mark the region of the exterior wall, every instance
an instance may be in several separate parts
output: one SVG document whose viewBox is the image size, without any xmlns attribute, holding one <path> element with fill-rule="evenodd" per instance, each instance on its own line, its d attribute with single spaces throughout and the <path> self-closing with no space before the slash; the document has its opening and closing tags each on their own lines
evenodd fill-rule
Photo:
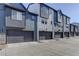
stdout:
<svg viewBox="0 0 79 59">
<path fill-rule="evenodd" d="M 56 12 L 58 13 L 57 18 L 58 19 L 56 24 L 57 24 L 55 27 L 55 32 L 63 32 L 63 27 L 62 29 L 63 25 L 62 15 L 60 11 Z"/>
<path fill-rule="evenodd" d="M 75 25 L 74 34 L 76 36 L 78 36 L 78 26 Z"/>
<path fill-rule="evenodd" d="M 6 33 L 5 20 L 5 9 L 3 4 L 0 4 L 0 44 L 5 44 L 6 42 Z"/>
<path fill-rule="evenodd" d="M 33 13 L 37 14 L 38 15 L 37 20 L 37 32 L 38 32 L 37 36 L 39 37 L 39 31 L 45 31 L 52 32 L 54 29 L 52 25 L 54 24 L 53 19 L 54 21 L 54 13 L 52 9 L 48 7 L 49 9 L 49 14 L 48 18 L 41 17 L 40 14 L 40 4 L 32 4 L 29 8 L 28 10 Z M 42 21 L 44 21 L 48 23 L 46 24 L 42 23 Z M 46 5 L 45 7 L 47 7 Z M 35 8 L 34 9 L 34 7 L 35 7 Z M 52 23 L 52 24 L 51 25 L 51 23 Z M 38 39 L 39 41 L 39 38 Z"/>
<path fill-rule="evenodd" d="M 13 27 L 20 28 L 24 28 L 25 24 L 24 21 L 25 23 L 24 13 L 25 15 L 25 13 L 21 11 L 19 12 L 22 12 L 23 15 L 21 16 L 23 17 L 22 20 L 16 20 L 18 19 L 13 20 L 12 17 L 12 13 L 11 15 L 12 10 L 16 10 L 17 9 L 8 8 L 10 7 L 5 7 L 5 13 L 6 17 L 5 15 L 6 19 L 5 17 L 6 21 L 6 27 Z"/>
<path fill-rule="evenodd" d="M 70 36 L 74 36 L 74 25 L 70 24 Z"/>
<path fill-rule="evenodd" d="M 44 18 L 43 19 L 40 15 L 40 4 L 34 4 L 29 7 L 29 11 L 33 13 L 38 14 L 38 25 L 39 31 L 52 31 L 52 26 L 51 22 L 53 21 L 53 9 L 52 11 L 49 7 L 49 18 L 48 19 Z M 47 24 L 42 24 L 42 20 L 47 22 Z M 34 7 L 36 8 L 33 8 Z"/>
<path fill-rule="evenodd" d="M 63 29 L 64 27 L 63 31 L 64 33 L 64 37 L 69 37 L 70 35 L 70 18 L 64 15 L 63 16 Z"/>
<path fill-rule="evenodd" d="M 21 4 L 17 3 L 11 3 L 7 4 L 2 4 L 6 6 L 4 7 L 5 9 L 5 18 L 4 16 L 5 20 L 6 32 L 6 42 L 9 43 L 23 42 L 24 42 L 25 36 L 24 34 L 27 34 L 25 33 L 24 32 L 22 29 L 25 28 L 25 10 L 23 6 Z M 14 10 L 18 11 L 22 13 L 22 20 L 14 19 L 13 20 L 11 16 L 12 16 L 11 12 L 12 14 L 12 10 Z M 29 40 L 27 39 L 26 39 L 27 41 Z M 28 37 L 27 36 L 27 38 L 28 38 Z"/>
<path fill-rule="evenodd" d="M 6 44 L 6 34 L 4 33 L 0 33 L 0 42 L 1 46 L 2 44 Z"/>
<path fill-rule="evenodd" d="M 62 19 L 63 16 L 61 11 L 59 9 L 57 12 L 57 20 L 54 26 L 55 26 L 55 31 L 54 29 L 55 33 L 55 38 L 63 38 L 63 17 Z"/>
<path fill-rule="evenodd" d="M 64 17 L 63 21 L 64 19 L 64 32 L 69 32 L 70 26 L 70 18 L 66 17 L 68 16 L 62 16 Z M 67 23 L 66 24 L 66 22 L 67 22 Z"/>
<path fill-rule="evenodd" d="M 26 15 L 25 26 L 24 30 L 27 31 L 35 31 L 35 27 L 36 29 L 35 25 L 37 24 L 35 24 L 37 20 L 37 15 L 29 13 L 26 12 Z"/>
</svg>

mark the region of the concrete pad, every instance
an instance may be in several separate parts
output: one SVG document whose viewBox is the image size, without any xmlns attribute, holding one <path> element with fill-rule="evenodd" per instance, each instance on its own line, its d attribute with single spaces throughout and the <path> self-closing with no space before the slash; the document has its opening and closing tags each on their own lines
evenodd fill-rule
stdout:
<svg viewBox="0 0 79 59">
<path fill-rule="evenodd" d="M 4 49 L 0 50 L 0 55 L 5 56 L 79 56 L 79 37 L 77 36 L 75 37 L 71 38 L 73 37 L 68 38 L 64 38 L 59 40 L 52 40 L 54 39 L 46 40 L 42 40 L 39 42 L 27 42 L 17 43 L 7 44 L 7 45 Z"/>
</svg>

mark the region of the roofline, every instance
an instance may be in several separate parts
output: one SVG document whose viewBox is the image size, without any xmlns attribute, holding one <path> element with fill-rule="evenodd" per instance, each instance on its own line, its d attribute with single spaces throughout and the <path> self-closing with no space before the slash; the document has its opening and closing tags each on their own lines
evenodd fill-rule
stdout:
<svg viewBox="0 0 79 59">
<path fill-rule="evenodd" d="M 22 5 L 26 12 L 26 7 L 22 4 L 24 3 L 18 3 Z"/>
<path fill-rule="evenodd" d="M 72 25 L 78 27 L 77 25 L 71 23 L 70 25 Z"/>
<path fill-rule="evenodd" d="M 38 15 L 27 10 L 27 8 L 22 4 L 24 3 L 20 3 L 24 8 L 26 12 L 30 13 L 31 14 Z"/>
<path fill-rule="evenodd" d="M 57 11 L 57 10 L 51 7 L 44 3 L 40 3 L 38 4 L 42 4 L 46 6 L 55 11 Z"/>
<path fill-rule="evenodd" d="M 63 15 L 69 18 L 70 18 L 70 17 L 62 13 Z"/>
<path fill-rule="evenodd" d="M 51 9 L 55 10 L 53 11 L 59 11 L 49 6 L 44 3 L 39 3 L 42 4 L 50 8 Z M 62 13 L 63 15 L 67 17 L 70 18 L 70 17 L 64 14 L 63 13 L 62 11 Z"/>
<path fill-rule="evenodd" d="M 64 14 L 63 14 L 62 10 L 57 10 L 62 12 L 61 13 L 61 14 L 69 18 L 70 18 L 70 17 Z"/>
<path fill-rule="evenodd" d="M 26 11 L 24 10 L 23 10 L 16 8 L 10 6 L 4 3 L 4 6 L 11 8 L 22 11 Z M 24 9 L 25 9 L 25 8 L 22 3 L 18 3 L 21 4 Z"/>
<path fill-rule="evenodd" d="M 27 12 L 34 15 L 38 16 L 39 15 L 28 11 L 25 12 Z"/>
</svg>

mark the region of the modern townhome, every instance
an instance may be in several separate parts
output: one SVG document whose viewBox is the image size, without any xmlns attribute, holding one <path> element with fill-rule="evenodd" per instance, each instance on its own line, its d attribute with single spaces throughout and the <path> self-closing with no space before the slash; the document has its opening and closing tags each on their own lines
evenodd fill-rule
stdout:
<svg viewBox="0 0 79 59">
<path fill-rule="evenodd" d="M 60 37 L 64 38 L 62 37 L 69 37 L 69 32 L 72 35 L 74 35 L 74 30 L 75 29 L 72 30 L 71 28 L 75 26 L 71 26 L 70 23 L 70 17 L 69 17 L 64 14 L 63 14 L 61 10 L 56 10 L 49 6 L 45 4 L 41 3 L 33 3 L 29 4 L 27 8 L 22 4 L 20 3 L 2 3 L 4 4 L 0 4 L 0 18 L 1 16 L 0 21 L 0 44 L 10 43 L 23 42 L 33 41 L 37 41 L 45 39 L 48 40 L 46 39 L 51 39 Z M 76 29 L 75 30 L 75 34 L 76 33 Z M 76 26 L 75 28 L 78 28 Z"/>
<path fill-rule="evenodd" d="M 70 17 L 66 16 L 68 15 L 63 14 L 63 27 L 64 37 L 69 37 L 70 35 Z"/>
<path fill-rule="evenodd" d="M 54 18 L 56 18 L 56 16 L 54 16 L 54 13 L 57 14 L 53 11 L 57 11 L 52 8 L 42 3 L 38 4 L 31 4 L 28 9 L 28 11 L 32 12 L 33 13 L 38 15 L 37 20 L 37 32 L 38 36 L 37 36 L 39 41 L 40 38 L 41 40 L 44 39 L 50 39 L 54 38 Z"/>
<path fill-rule="evenodd" d="M 55 38 L 59 37 L 57 38 L 61 37 L 61 38 L 65 37 L 69 37 L 70 27 L 70 17 L 66 16 L 68 15 L 63 14 L 61 10 L 58 10 L 57 13 L 56 18 L 54 20 L 54 25 L 55 37 Z"/>
<path fill-rule="evenodd" d="M 56 19 L 54 19 L 54 28 L 55 34 L 55 38 L 59 38 L 59 37 L 63 38 L 63 32 L 64 34 L 63 29 L 64 31 L 63 26 L 63 22 L 64 24 L 63 18 L 63 14 L 61 10 L 58 10 L 56 13 Z"/>
<path fill-rule="evenodd" d="M 77 26 L 77 34 L 79 37 L 79 23 L 75 23 L 73 24 Z"/>
<path fill-rule="evenodd" d="M 78 36 L 78 26 L 75 25 L 74 35 L 77 36 Z"/>
<path fill-rule="evenodd" d="M 4 4 L 0 4 L 0 44 L 11 43 L 20 42 L 24 41 L 23 38 L 24 40 L 24 36 L 21 34 L 23 33 L 22 29 L 25 28 L 25 9 L 23 5 L 19 3 L 2 3 Z"/>
<path fill-rule="evenodd" d="M 4 19 L 5 19 L 5 28 L 6 28 L 6 43 L 24 42 L 24 32 L 23 31 L 24 28 L 25 28 L 25 7 L 22 4 L 19 3 L 7 3 L 7 4 L 2 4 L 4 6 L 2 7 L 4 9 L 3 12 L 5 12 L 3 13 L 5 16 L 4 16 Z M 1 14 L 2 14 L 2 13 Z"/>
<path fill-rule="evenodd" d="M 74 36 L 78 36 L 79 34 L 79 23 L 72 23 L 74 26 Z"/>
<path fill-rule="evenodd" d="M 26 8 L 21 4 L 15 3 L 17 4 L 11 3 L 13 4 L 8 4 L 6 8 L 5 6 L 6 10 L 5 8 L 6 12 L 6 18 L 5 16 L 6 20 L 5 18 L 6 22 L 6 35 L 7 39 L 6 42 L 9 43 L 23 42 L 34 41 L 38 38 L 36 38 L 37 35 L 37 31 L 36 33 L 37 29 L 37 26 L 36 28 L 37 24 L 37 15 L 26 11 Z"/>
<path fill-rule="evenodd" d="M 26 16 L 25 23 L 25 28 L 23 29 L 24 33 L 24 39 L 25 43 L 27 41 L 36 41 L 37 39 L 37 14 L 31 13 L 26 11 L 26 15 L 24 16 Z"/>
<path fill-rule="evenodd" d="M 72 36 L 73 38 L 74 34 L 75 26 L 72 24 L 70 24 L 70 36 Z"/>
<path fill-rule="evenodd" d="M 29 4 L 29 6 L 28 11 L 29 11 L 38 15 L 37 20 L 37 31 L 38 29 L 37 33 L 38 31 L 38 36 L 36 36 L 40 39 L 51 39 L 55 37 L 55 38 L 62 37 L 63 39 L 63 36 L 69 36 L 69 27 L 70 21 L 70 17 L 67 16 L 63 14 L 61 10 L 56 10 L 49 6 L 45 4 L 41 3 L 37 4 Z M 33 8 L 34 7 L 36 8 Z"/>
</svg>

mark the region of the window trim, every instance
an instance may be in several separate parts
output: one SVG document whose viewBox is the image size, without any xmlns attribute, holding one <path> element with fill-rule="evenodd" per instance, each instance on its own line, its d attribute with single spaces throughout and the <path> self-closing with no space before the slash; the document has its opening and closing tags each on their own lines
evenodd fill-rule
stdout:
<svg viewBox="0 0 79 59">
<path fill-rule="evenodd" d="M 23 12 L 17 10 L 11 9 L 11 19 L 14 20 L 19 20 L 17 21 L 23 20 L 23 13 Z M 12 15 L 13 11 L 17 12 L 16 13 L 16 19 L 13 19 L 13 13 Z M 22 15 L 21 14 L 22 18 L 22 19 L 18 19 L 18 15 L 19 17 L 18 13 L 21 13 Z"/>
<path fill-rule="evenodd" d="M 40 17 L 47 19 L 49 18 L 49 7 L 46 6 L 42 4 L 40 4 Z M 48 16 L 46 17 L 42 16 L 41 11 L 41 6 L 45 6 L 48 10 Z"/>
</svg>

